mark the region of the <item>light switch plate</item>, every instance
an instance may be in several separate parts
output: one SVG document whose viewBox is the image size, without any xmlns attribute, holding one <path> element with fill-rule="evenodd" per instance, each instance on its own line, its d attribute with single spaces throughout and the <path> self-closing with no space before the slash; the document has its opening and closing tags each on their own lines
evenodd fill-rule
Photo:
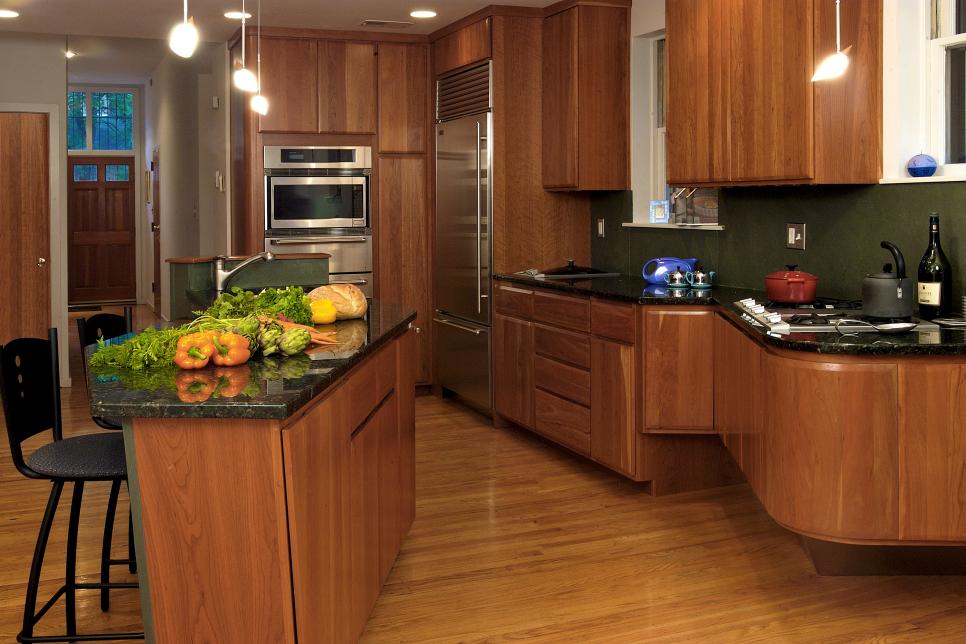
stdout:
<svg viewBox="0 0 966 644">
<path fill-rule="evenodd" d="M 597 238 L 605 238 L 605 219 L 599 218 L 597 221 Z"/>
<path fill-rule="evenodd" d="M 804 223 L 786 223 L 786 248 L 801 250 L 805 250 L 806 231 Z"/>
</svg>

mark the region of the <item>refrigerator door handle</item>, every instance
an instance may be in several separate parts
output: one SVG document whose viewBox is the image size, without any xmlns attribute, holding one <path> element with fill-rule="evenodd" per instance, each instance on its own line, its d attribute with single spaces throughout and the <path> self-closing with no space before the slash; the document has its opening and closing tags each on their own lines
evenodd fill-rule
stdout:
<svg viewBox="0 0 966 644">
<path fill-rule="evenodd" d="M 481 126 L 478 119 L 476 125 L 476 177 L 477 181 L 476 190 L 476 226 L 477 276 L 476 280 L 477 290 L 477 313 L 482 314 L 482 252 L 481 248 L 482 240 L 482 202 L 481 198 L 482 182 L 482 171 L 480 158 L 482 153 L 481 140 Z"/>
<path fill-rule="evenodd" d="M 484 329 L 470 327 L 448 320 L 437 317 L 434 317 L 434 322 L 476 335 L 480 335 L 484 333 Z"/>
</svg>

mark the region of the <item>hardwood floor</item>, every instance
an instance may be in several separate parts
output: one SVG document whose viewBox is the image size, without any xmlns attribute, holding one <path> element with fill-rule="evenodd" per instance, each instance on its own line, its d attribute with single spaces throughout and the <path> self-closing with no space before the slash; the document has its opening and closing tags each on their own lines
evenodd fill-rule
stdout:
<svg viewBox="0 0 966 644">
<path fill-rule="evenodd" d="M 966 629 L 966 577 L 818 578 L 794 536 L 777 526 L 763 511 L 746 485 L 658 498 L 650 497 L 638 486 L 516 429 L 491 429 L 483 418 L 448 401 L 422 396 L 417 399 L 417 518 L 362 638 L 366 642 L 491 642 L 522 639 L 562 642 L 960 642 Z M 25 479 L 14 472 L 4 440 L 0 452 L 0 642 L 11 642 L 19 629 L 26 575 L 49 484 Z M 115 591 L 110 613 L 100 613 L 97 592 L 79 591 L 78 626 L 88 630 L 126 630 L 140 627 L 139 606 L 136 591 Z M 103 510 L 108 490 L 106 483 L 86 486 L 77 570 L 91 580 L 97 575 Z M 75 387 L 64 393 L 65 434 L 72 435 L 98 430 L 88 418 L 74 333 L 69 342 Z M 62 506 L 49 547 L 42 597 L 62 582 L 67 508 Z M 46 619 L 41 634 L 63 628 L 63 609 L 57 606 Z M 118 520 L 114 556 L 124 556 L 127 524 Z M 149 309 L 138 308 L 135 323 L 141 327 L 152 320 Z M 126 516 L 127 500 L 123 493 L 117 516 Z M 124 569 L 116 569 L 117 579 L 131 578 Z"/>
</svg>

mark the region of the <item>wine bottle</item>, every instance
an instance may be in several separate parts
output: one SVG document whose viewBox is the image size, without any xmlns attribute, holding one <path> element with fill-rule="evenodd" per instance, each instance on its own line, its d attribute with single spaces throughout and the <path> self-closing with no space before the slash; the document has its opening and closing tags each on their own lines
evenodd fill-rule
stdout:
<svg viewBox="0 0 966 644">
<path fill-rule="evenodd" d="M 951 310 L 952 301 L 952 273 L 949 261 L 942 249 L 940 241 L 939 222 L 939 213 L 930 213 L 929 222 L 929 243 L 918 267 L 918 301 L 920 317 L 928 320 L 949 315 Z"/>
</svg>

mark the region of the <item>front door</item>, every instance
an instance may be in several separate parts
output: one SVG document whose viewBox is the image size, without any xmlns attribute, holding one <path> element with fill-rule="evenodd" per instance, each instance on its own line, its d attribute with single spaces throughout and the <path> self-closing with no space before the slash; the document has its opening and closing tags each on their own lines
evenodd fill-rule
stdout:
<svg viewBox="0 0 966 644">
<path fill-rule="evenodd" d="M 69 258 L 68 299 L 71 304 L 97 302 L 135 301 L 136 297 L 135 206 L 135 182 L 134 161 L 133 157 L 100 157 L 77 156 L 69 158 L 68 179 L 68 254 Z"/>
<path fill-rule="evenodd" d="M 39 113 L 12 113 L 0 113 L 0 222 L 3 232 L 0 236 L 0 288 L 6 301 L 0 308 L 0 345 L 18 337 L 32 337 L 45 338 L 51 323 L 51 309 L 50 272 L 58 258 L 50 258 L 50 219 L 48 115 Z"/>
</svg>

